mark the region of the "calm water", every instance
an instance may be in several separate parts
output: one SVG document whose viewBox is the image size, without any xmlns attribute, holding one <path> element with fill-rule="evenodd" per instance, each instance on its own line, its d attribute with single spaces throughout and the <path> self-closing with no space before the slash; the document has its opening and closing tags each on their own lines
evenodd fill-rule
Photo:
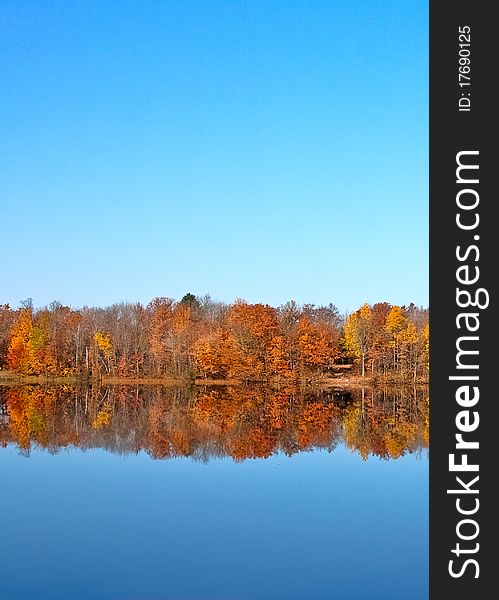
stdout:
<svg viewBox="0 0 499 600">
<path fill-rule="evenodd" d="M 326 394 L 306 394 L 290 391 L 220 389 L 187 391 L 156 388 L 70 389 L 35 387 L 3 390 L 0 402 L 0 469 L 1 560 L 0 593 L 1 600 L 118 599 L 125 600 L 362 600 L 367 599 L 422 600 L 427 598 L 428 523 L 427 400 L 424 391 Z"/>
</svg>

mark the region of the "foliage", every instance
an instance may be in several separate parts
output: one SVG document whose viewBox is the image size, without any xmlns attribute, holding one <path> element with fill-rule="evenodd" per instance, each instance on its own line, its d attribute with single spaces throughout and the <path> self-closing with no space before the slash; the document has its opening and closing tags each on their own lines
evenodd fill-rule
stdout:
<svg viewBox="0 0 499 600">
<path fill-rule="evenodd" d="M 342 320 L 335 305 L 318 306 L 291 301 L 277 308 L 262 303 L 250 304 L 241 299 L 230 305 L 214 301 L 208 296 L 199 299 L 189 292 L 178 302 L 170 298 L 156 298 L 146 306 L 136 303 L 122 303 L 103 308 L 71 309 L 55 301 L 47 308 L 36 309 L 26 300 L 19 309 L 13 310 L 7 305 L 0 306 L 0 366 L 24 375 L 75 375 L 90 379 L 104 376 L 123 377 L 170 377 L 178 379 L 208 378 L 262 381 L 276 378 L 288 381 L 329 375 L 340 365 L 351 362 L 361 375 L 382 376 L 395 375 L 402 378 L 420 379 L 428 376 L 429 335 L 427 310 L 415 307 L 393 306 L 385 302 L 373 305 L 365 304 Z"/>
</svg>

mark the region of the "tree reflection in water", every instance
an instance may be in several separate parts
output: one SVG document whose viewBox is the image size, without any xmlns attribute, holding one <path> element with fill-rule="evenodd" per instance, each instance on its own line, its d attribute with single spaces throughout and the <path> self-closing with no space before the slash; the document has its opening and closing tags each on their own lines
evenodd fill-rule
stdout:
<svg viewBox="0 0 499 600">
<path fill-rule="evenodd" d="M 262 387 L 213 387 L 188 389 L 156 386 L 139 386 L 79 387 L 55 386 L 25 386 L 0 389 L 0 445 L 15 444 L 28 456 L 32 447 L 44 448 L 54 453 L 71 446 L 83 449 L 101 448 L 114 453 L 128 454 L 144 451 L 156 459 L 184 456 L 203 461 L 216 457 L 230 456 L 237 461 L 252 458 L 265 458 L 279 451 L 287 455 L 315 449 L 333 450 L 341 442 L 365 459 L 371 455 L 387 459 L 395 459 L 407 453 L 420 452 L 428 447 L 428 396 L 426 388 L 379 389 L 317 392 L 298 390 L 293 388 L 276 390 Z"/>
</svg>

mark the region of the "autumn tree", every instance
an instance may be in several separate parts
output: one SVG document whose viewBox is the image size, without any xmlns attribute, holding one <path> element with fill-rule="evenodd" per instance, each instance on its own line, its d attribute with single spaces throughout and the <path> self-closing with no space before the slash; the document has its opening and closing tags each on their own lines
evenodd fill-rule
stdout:
<svg viewBox="0 0 499 600">
<path fill-rule="evenodd" d="M 321 373 L 328 367 L 332 365 L 335 359 L 338 355 L 338 337 L 331 332 L 328 328 L 323 325 L 311 322 L 308 317 L 304 316 L 300 319 L 298 330 L 298 344 L 300 361 L 305 374 L 307 370 L 317 370 Z"/>
<path fill-rule="evenodd" d="M 368 336 L 368 344 L 370 352 L 371 372 L 374 374 L 380 371 L 385 372 L 387 367 L 386 355 L 388 347 L 388 336 L 386 328 L 386 320 L 392 306 L 386 302 L 381 303 L 377 303 L 372 306 L 371 313 Z"/>
<path fill-rule="evenodd" d="M 345 346 L 351 355 L 361 360 L 361 373 L 364 378 L 366 361 L 369 349 L 369 335 L 371 326 L 372 314 L 371 308 L 368 304 L 364 304 L 360 309 L 352 313 L 348 318 L 345 324 L 344 331 L 344 340 Z"/>
<path fill-rule="evenodd" d="M 110 374 L 111 370 L 110 365 L 112 346 L 110 335 L 99 331 L 94 333 L 94 338 L 96 349 L 96 355 L 101 364 L 103 365 L 107 374 Z"/>
<path fill-rule="evenodd" d="M 11 331 L 16 315 L 7 303 L 3 305 L 0 305 L 0 367 L 6 363 L 7 353 L 9 346 L 11 334 Z"/>
<path fill-rule="evenodd" d="M 31 343 L 33 332 L 33 312 L 31 307 L 27 307 L 19 310 L 11 329 L 10 334 L 10 341 L 8 346 L 6 359 L 7 367 L 21 373 L 28 374 L 32 372 L 33 368 L 33 362 L 32 358 L 33 352 L 33 348 Z"/>
<path fill-rule="evenodd" d="M 149 313 L 149 346 L 154 362 L 154 370 L 156 375 L 163 374 L 172 363 L 172 352 L 173 348 L 172 339 L 174 300 L 169 298 L 156 298 L 148 304 L 147 309 Z"/>
<path fill-rule="evenodd" d="M 230 309 L 227 320 L 230 331 L 228 349 L 231 353 L 229 370 L 232 376 L 248 379 L 268 376 L 271 370 L 271 360 L 272 341 L 278 333 L 278 323 L 275 310 L 268 305 L 258 304 L 248 304 L 240 299 Z"/>
</svg>

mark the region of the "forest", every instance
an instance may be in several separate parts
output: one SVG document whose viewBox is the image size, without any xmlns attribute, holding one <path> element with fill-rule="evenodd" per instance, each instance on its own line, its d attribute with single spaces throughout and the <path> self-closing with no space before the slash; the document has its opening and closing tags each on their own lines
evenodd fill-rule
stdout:
<svg viewBox="0 0 499 600">
<path fill-rule="evenodd" d="M 56 301 L 44 308 L 35 308 L 31 300 L 23 301 L 17 310 L 6 304 L 0 307 L 0 375 L 61 377 L 74 378 L 84 381 L 104 381 L 112 379 L 156 379 L 186 382 L 199 379 L 241 382 L 308 381 L 335 377 L 346 370 L 360 377 L 384 380 L 396 379 L 425 382 L 428 376 L 429 336 L 429 310 L 413 305 L 399 306 L 384 302 L 363 306 L 347 315 L 341 315 L 335 305 L 319 306 L 291 301 L 278 307 L 238 300 L 228 304 L 188 293 L 179 301 L 163 297 L 156 298 L 146 305 L 138 303 L 120 303 L 104 308 L 85 307 L 75 310 Z"/>
</svg>

